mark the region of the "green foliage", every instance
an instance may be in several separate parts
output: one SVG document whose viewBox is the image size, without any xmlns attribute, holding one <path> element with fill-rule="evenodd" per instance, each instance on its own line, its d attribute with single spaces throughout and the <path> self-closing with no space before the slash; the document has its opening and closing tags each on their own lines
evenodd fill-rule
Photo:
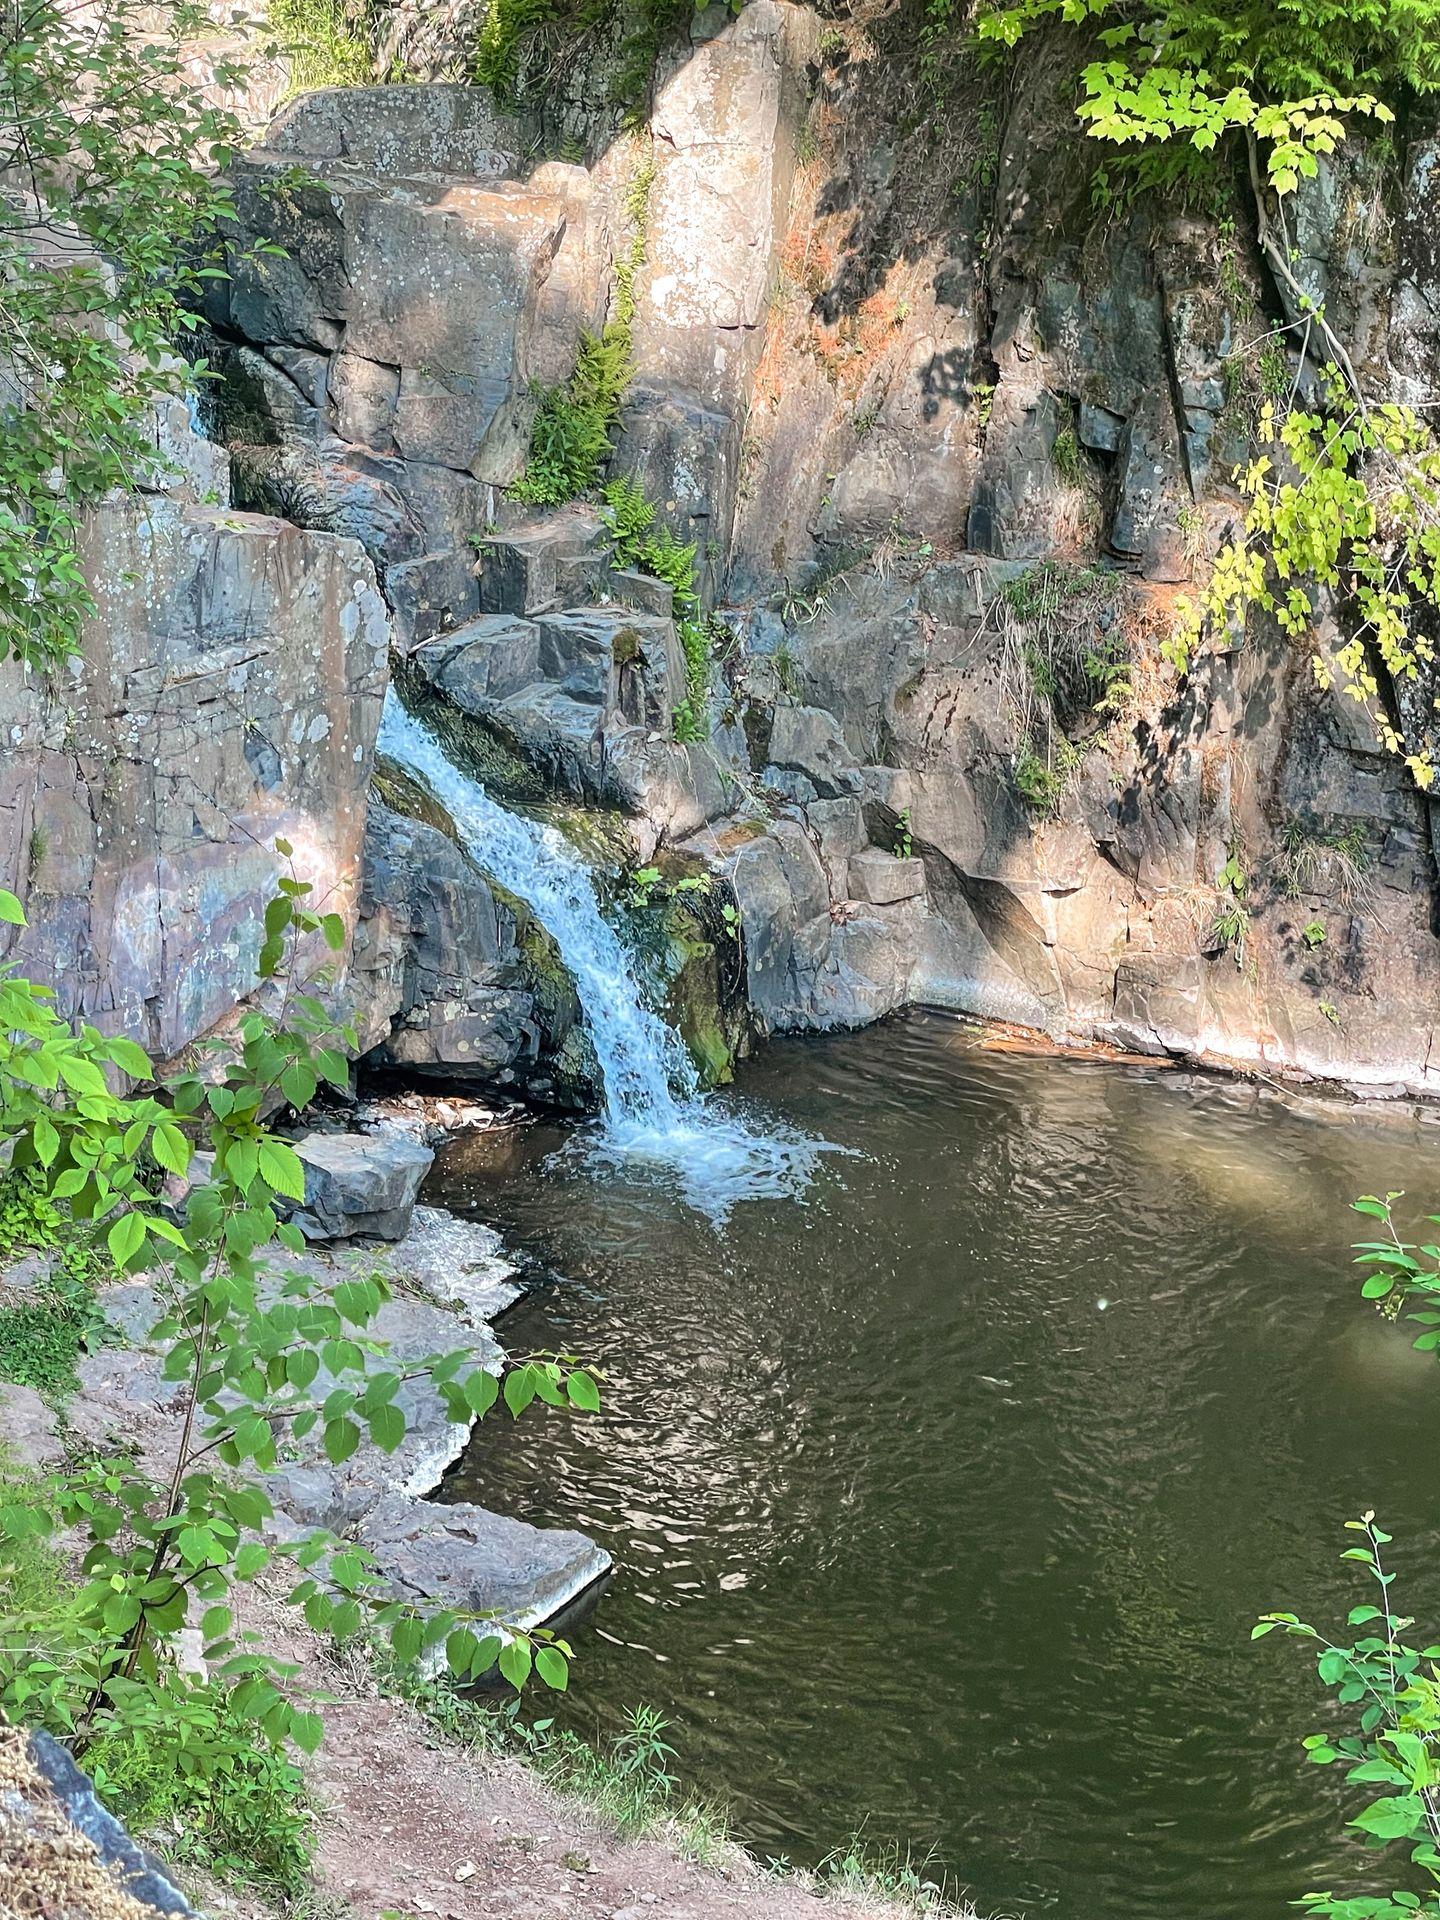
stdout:
<svg viewBox="0 0 1440 1920">
<path fill-rule="evenodd" d="M 1220 893 L 1220 901 L 1210 929 L 1211 940 L 1220 950 L 1232 949 L 1237 968 L 1243 968 L 1252 915 L 1243 901 L 1250 885 L 1237 849 L 1232 846 L 1227 853 L 1227 858 L 1216 878 L 1216 886 Z"/>
<path fill-rule="evenodd" d="M 490 0 L 476 45 L 472 71 L 475 80 L 491 88 L 503 104 L 514 109 L 546 104 L 573 63 L 577 47 L 590 37 L 604 35 L 618 50 L 605 64 L 609 77 L 604 104 L 623 110 L 623 125 L 634 126 L 642 119 L 661 49 L 694 18 L 693 0 Z"/>
<path fill-rule="evenodd" d="M 1257 1639 L 1277 1629 L 1316 1644 L 1318 1678 L 1348 1713 L 1357 1730 L 1344 1734 L 1316 1733 L 1303 1742 L 1309 1761 L 1317 1766 L 1341 1765 L 1347 1783 L 1363 1787 L 1365 1803 L 1348 1823 L 1369 1848 L 1400 1850 L 1425 1886 L 1346 1898 L 1329 1891 L 1307 1893 L 1299 1903 L 1305 1912 L 1332 1920 L 1416 1920 L 1417 1915 L 1440 1913 L 1440 1643 L 1417 1647 L 1407 1638 L 1415 1621 L 1396 1612 L 1391 1589 L 1396 1574 L 1385 1569 L 1382 1550 L 1392 1541 L 1368 1513 L 1345 1525 L 1364 1542 L 1348 1548 L 1341 1558 L 1363 1567 L 1374 1584 L 1373 1599 L 1350 1610 L 1346 1628 L 1357 1637 L 1335 1641 L 1289 1612 L 1266 1613 L 1251 1633 Z"/>
<path fill-rule="evenodd" d="M 17 1174 L 0 1181 L 0 1260 L 32 1252 L 43 1255 L 43 1275 L 0 1310 L 0 1380 L 33 1388 L 52 1400 L 60 1399 L 74 1386 L 75 1359 L 101 1323 L 94 1297 L 95 1285 L 105 1276 L 106 1265 L 87 1235 L 76 1230 L 47 1198 L 42 1184 L 31 1175 Z"/>
<path fill-rule="evenodd" d="M 531 505 L 558 505 L 581 496 L 595 485 L 613 450 L 612 437 L 632 371 L 629 328 L 613 320 L 598 334 L 582 333 L 576 365 L 568 384 L 536 388 L 537 401 L 525 471 L 512 490 L 514 498 Z"/>
<path fill-rule="evenodd" d="M 238 122 L 213 100 L 243 83 L 243 71 L 222 61 L 206 89 L 183 60 L 183 42 L 213 27 L 199 0 L 120 0 L 95 12 L 50 0 L 5 0 L 0 75 L 7 101 L 0 159 L 12 196 L 0 202 L 0 512 L 0 653 L 41 661 L 71 652 L 94 602 L 77 547 L 82 516 L 109 491 L 146 485 L 161 469 L 150 418 L 156 401 L 189 388 L 204 363 L 188 368 L 173 349 L 199 322 L 190 307 L 205 277 L 219 271 L 206 262 L 212 229 L 233 207 L 218 171 L 239 139 Z"/>
<path fill-rule="evenodd" d="M 893 851 L 898 858 L 907 859 L 913 857 L 914 849 L 912 833 L 911 811 L 908 806 L 899 810 L 896 819 L 893 846 Z"/>
<path fill-rule="evenodd" d="M 494 1667 L 518 1691 L 533 1672 L 554 1689 L 567 1685 L 569 1647 L 543 1630 L 529 1634 L 450 1609 L 427 1613 L 383 1597 L 364 1551 L 317 1531 L 271 1547 L 260 1535 L 273 1510 L 263 1479 L 286 1447 L 312 1436 L 334 1464 L 351 1457 L 363 1438 L 390 1453 L 405 1439 L 401 1381 L 372 1325 L 390 1293 L 382 1276 L 322 1282 L 310 1271 L 283 1271 L 283 1253 L 302 1254 L 305 1241 L 279 1210 L 305 1193 L 301 1160 L 260 1118 L 278 1099 L 303 1108 L 323 1080 L 345 1089 L 352 1036 L 294 977 L 297 948 L 344 947 L 344 922 L 309 905 L 310 886 L 289 872 L 265 914 L 258 972 L 273 984 L 274 1013 L 246 1013 L 235 1036 L 212 1043 L 206 1068 L 159 1079 L 138 1045 L 60 1020 L 49 989 L 0 972 L 0 1145 L 48 1206 L 95 1225 L 118 1272 L 147 1277 L 161 1313 L 150 1335 L 183 1409 L 168 1474 L 158 1483 L 130 1458 L 90 1459 L 44 1485 L 39 1498 L 0 1506 L 0 1709 L 46 1725 L 107 1766 L 116 1791 L 140 1793 L 165 1752 L 190 1784 L 187 1798 L 232 1833 L 257 1831 L 287 1792 L 286 1745 L 312 1751 L 324 1729 L 312 1703 L 294 1693 L 295 1669 L 237 1629 L 232 1590 L 270 1568 L 293 1574 L 287 1597 L 316 1631 L 385 1633 L 399 1662 L 442 1651 L 452 1672 L 469 1679 Z M 595 1378 L 564 1356 L 537 1356 L 511 1369 L 502 1385 L 461 1349 L 410 1361 L 406 1377 L 427 1376 L 451 1419 L 469 1424 L 500 1401 L 517 1417 L 533 1400 L 590 1410 L 599 1403 Z M 34 1558 L 37 1542 L 74 1528 L 82 1540 L 80 1574 L 54 1606 L 18 1601 L 9 1570 Z M 197 1601 L 211 1686 L 198 1688 L 176 1670 L 171 1643 Z M 285 1821 L 275 1816 L 276 1872 L 295 1854 Z M 165 1205 L 159 1192 L 164 1175 L 191 1182 L 182 1205 Z M 24 922 L 15 898 L 0 891 L 0 921 Z M 250 1756 L 235 1782 L 238 1727 Z M 112 1090 L 122 1075 L 138 1084 L 131 1094 Z"/>
<path fill-rule="evenodd" d="M 237 1711 L 232 1694 L 216 1684 L 167 1673 L 158 1698 L 164 1717 L 128 1722 L 124 1730 L 95 1740 L 86 1751 L 86 1764 L 104 1801 L 135 1833 L 163 1833 L 166 1854 L 248 1886 L 257 1882 L 282 1894 L 298 1894 L 306 1883 L 313 1853 L 314 1830 L 300 1770 L 291 1759 L 263 1738 L 257 1740 L 253 1723 Z"/>
<path fill-rule="evenodd" d="M 287 55 L 289 66 L 289 92 L 293 94 L 324 87 L 365 86 L 377 79 L 376 34 L 368 0 L 268 0 L 267 21 Z"/>
<path fill-rule="evenodd" d="M 575 368 L 567 384 L 536 388 L 537 405 L 525 471 L 512 490 L 515 498 L 532 505 L 557 505 L 579 497 L 595 486 L 612 452 L 612 437 L 633 369 L 632 340 L 636 281 L 644 261 L 649 196 L 654 174 L 653 157 L 647 148 L 628 185 L 624 204 L 631 237 L 616 267 L 616 285 L 609 320 L 599 333 L 582 332 Z"/>
<path fill-rule="evenodd" d="M 1345 1526 L 1362 1538 L 1341 1557 L 1363 1568 L 1375 1587 L 1371 1599 L 1349 1611 L 1346 1630 L 1357 1638 L 1332 1640 L 1288 1611 L 1265 1614 L 1251 1633 L 1256 1640 L 1278 1629 L 1316 1645 L 1318 1674 L 1355 1731 L 1309 1735 L 1303 1744 L 1311 1764 L 1343 1766 L 1347 1783 L 1365 1788 L 1366 1803 L 1349 1823 L 1369 1848 L 1399 1851 L 1415 1871 L 1415 1886 L 1386 1893 L 1344 1897 L 1328 1891 L 1308 1893 L 1298 1904 L 1307 1912 L 1331 1920 L 1415 1920 L 1421 1915 L 1440 1916 L 1440 1644 L 1412 1645 L 1414 1620 L 1397 1612 L 1391 1592 L 1396 1575 L 1384 1565 L 1383 1551 L 1392 1541 L 1368 1512 Z M 1394 1224 L 1394 1203 L 1402 1196 L 1392 1192 L 1355 1201 L 1355 1211 L 1380 1223 L 1383 1237 L 1356 1243 L 1357 1264 L 1367 1270 L 1361 1292 L 1386 1319 L 1420 1328 L 1413 1345 L 1440 1359 L 1440 1245 L 1403 1241 Z M 1440 1225 L 1440 1216 L 1428 1216 L 1426 1226 Z"/>
<path fill-rule="evenodd" d="M 1052 817 L 1058 813 L 1068 779 L 1079 762 L 1079 753 L 1062 735 L 1056 738 L 1052 755 L 1048 760 L 1030 746 L 1023 747 L 1015 756 L 1011 779 L 1022 802 L 1037 815 Z"/>
<path fill-rule="evenodd" d="M 715 640 L 715 629 L 702 612 L 696 577 L 696 543 L 680 541 L 667 527 L 655 528 L 656 509 L 639 486 L 625 476 L 618 476 L 605 484 L 603 518 L 612 538 L 614 559 L 622 567 L 638 570 L 671 586 L 675 621 L 686 667 L 687 694 L 674 713 L 675 737 L 682 742 L 705 740 L 710 734 L 709 708 Z"/>
<path fill-rule="evenodd" d="M 1206 155 L 1229 133 L 1239 133 L 1265 147 L 1268 181 L 1280 195 L 1293 189 L 1344 136 L 1347 114 L 1392 121 L 1384 96 L 1403 88 L 1429 92 L 1440 86 L 1440 0 L 1364 0 L 1354 7 L 1337 0 L 1303 0 L 1283 9 L 1251 3 L 1221 9 L 1192 0 L 1149 0 L 1137 9 L 1125 0 L 1018 0 L 1018 5 L 985 5 L 977 19 L 980 39 L 1008 48 L 1040 24 L 1054 20 L 1093 28 L 1106 56 L 1083 67 L 1079 116 L 1094 138 L 1124 146 L 1158 144 Z"/>
<path fill-rule="evenodd" d="M 1085 464 L 1078 437 L 1078 428 L 1073 406 L 1067 412 L 1055 436 L 1050 455 L 1052 467 L 1059 478 L 1067 485 L 1077 488 L 1083 486 L 1086 476 Z"/>
<path fill-rule="evenodd" d="M 1316 950 L 1326 942 L 1327 930 L 1323 921 L 1317 918 L 1310 920 L 1302 931 L 1302 939 L 1306 947 L 1312 951 Z"/>
<path fill-rule="evenodd" d="M 1210 580 L 1199 600 L 1181 602 L 1179 624 L 1165 651 L 1182 671 L 1208 631 L 1231 634 L 1258 610 L 1295 638 L 1314 636 L 1317 589 L 1346 592 L 1359 620 L 1330 663 L 1315 655 L 1316 678 L 1327 688 L 1337 675 L 1344 694 L 1365 708 L 1387 748 L 1401 755 L 1417 784 L 1427 789 L 1437 776 L 1433 744 L 1422 734 L 1406 737 L 1381 695 L 1376 662 L 1396 689 L 1417 681 L 1436 661 L 1429 629 L 1440 609 L 1440 448 L 1420 415 L 1407 405 L 1365 405 L 1331 367 L 1327 401 L 1313 410 L 1293 409 L 1278 419 L 1268 403 L 1261 411 L 1259 438 L 1267 446 L 1238 477 L 1246 503 L 1242 533 L 1218 551 Z"/>
<path fill-rule="evenodd" d="M 955 1904 L 947 1897 L 942 1870 L 930 1854 L 919 1858 L 897 1844 L 878 1849 L 866 1844 L 863 1834 L 856 1834 L 822 1860 L 815 1875 L 823 1890 L 845 1904 L 925 1915 L 955 1915 L 964 1920 L 974 1920 L 974 1911 L 967 1903 Z"/>
<path fill-rule="evenodd" d="M 1357 1212 L 1380 1221 L 1386 1231 L 1383 1239 L 1356 1243 L 1357 1264 L 1371 1269 L 1362 1286 L 1363 1297 L 1374 1302 L 1385 1317 L 1396 1322 L 1402 1317 L 1423 1329 L 1413 1342 L 1417 1350 L 1440 1356 L 1440 1250 L 1432 1243 L 1417 1245 L 1401 1240 L 1395 1228 L 1392 1208 L 1401 1195 L 1392 1191 L 1383 1198 L 1365 1196 L 1353 1204 Z M 1427 1225 L 1440 1225 L 1440 1217 L 1428 1216 Z"/>
</svg>

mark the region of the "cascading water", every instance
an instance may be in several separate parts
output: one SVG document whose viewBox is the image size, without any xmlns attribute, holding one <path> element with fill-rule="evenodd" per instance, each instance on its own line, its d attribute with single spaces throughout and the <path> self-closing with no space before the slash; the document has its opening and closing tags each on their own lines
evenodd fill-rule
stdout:
<svg viewBox="0 0 1440 1920">
<path fill-rule="evenodd" d="M 692 1065 L 673 1032 L 644 1004 L 626 951 L 600 909 L 588 867 L 559 830 L 506 810 L 451 761 L 440 741 L 404 708 L 392 687 L 385 700 L 377 747 L 423 783 L 449 814 L 463 843 L 478 865 L 528 905 L 553 938 L 572 977 L 600 1071 L 604 1106 L 600 1161 L 655 1167 L 670 1174 L 689 1203 L 720 1221 L 739 1198 L 794 1193 L 809 1177 L 819 1145 L 796 1136 L 751 1131 L 734 1115 L 716 1113 L 698 1097 Z"/>
</svg>

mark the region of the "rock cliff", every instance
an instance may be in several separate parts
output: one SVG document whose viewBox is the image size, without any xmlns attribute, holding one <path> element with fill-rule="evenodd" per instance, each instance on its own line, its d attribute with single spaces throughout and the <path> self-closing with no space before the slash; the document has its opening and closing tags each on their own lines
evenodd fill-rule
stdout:
<svg viewBox="0 0 1440 1920">
<path fill-rule="evenodd" d="M 388 789 L 361 844 L 385 635 L 412 682 L 471 729 L 468 750 L 626 821 L 637 861 L 671 848 L 719 874 L 733 896 L 758 1027 L 853 1025 L 915 1001 L 1002 1017 L 1064 1038 L 1307 1073 L 1380 1091 L 1435 1092 L 1432 1040 L 1440 991 L 1432 811 L 1357 707 L 1318 686 L 1306 648 L 1259 630 L 1177 677 L 1158 647 L 1237 511 L 1230 479 L 1260 401 L 1298 373 L 1293 296 L 1268 276 L 1241 183 L 1219 175 L 1203 206 L 1148 194 L 1098 207 L 1067 95 L 1071 68 L 1043 38 L 1005 70 L 924 68 L 912 9 L 830 23 L 784 0 L 755 0 L 737 15 L 709 7 L 658 58 L 644 127 L 621 133 L 604 79 L 613 36 L 523 111 L 502 111 L 480 87 L 437 83 L 320 92 L 291 103 L 235 169 L 242 231 L 208 316 L 224 376 L 212 418 L 243 513 L 181 495 L 101 515 L 92 535 L 106 593 L 82 673 L 60 691 L 5 679 L 12 886 L 32 903 L 27 965 L 64 975 L 74 1003 L 173 1051 L 242 993 L 250 955 L 236 932 L 269 882 L 265 846 L 283 831 L 360 924 L 353 963 L 366 1044 L 396 1066 L 525 1077 L 564 1036 L 524 963 L 524 929 L 434 821 Z M 1394 144 L 1349 142 L 1298 199 L 1296 278 L 1328 306 L 1372 392 L 1423 399 L 1440 377 L 1435 122 L 1412 112 Z M 686 672 L 669 588 L 619 563 L 596 512 L 516 505 L 539 385 L 559 383 L 612 307 L 627 233 L 627 191 L 642 165 L 651 184 L 613 471 L 640 482 L 677 538 L 696 543 L 699 593 L 725 631 L 706 741 L 677 741 L 670 721 Z M 474 24 L 461 6 L 427 28 L 431 71 L 462 63 Z M 1338 613 L 1319 608 L 1321 651 L 1337 644 Z M 286 251 L 242 258 L 254 236 Z"/>
</svg>

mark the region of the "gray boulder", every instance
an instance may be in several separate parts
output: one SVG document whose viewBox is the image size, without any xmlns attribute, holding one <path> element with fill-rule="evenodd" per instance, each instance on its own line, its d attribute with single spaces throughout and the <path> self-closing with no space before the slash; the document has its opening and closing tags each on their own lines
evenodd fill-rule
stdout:
<svg viewBox="0 0 1440 1920">
<path fill-rule="evenodd" d="M 583 1534 L 567 1529 L 543 1529 L 464 1503 L 441 1505 L 393 1496 L 380 1501 L 366 1521 L 360 1535 L 388 1589 L 399 1596 L 426 1600 L 528 1626 L 553 1617 L 573 1604 L 610 1571 L 611 1557 Z"/>
<path fill-rule="evenodd" d="M 806 777 L 820 796 L 829 798 L 858 793 L 862 785 L 860 773 L 834 715 L 818 707 L 782 705 L 775 712 L 769 743 L 770 760 L 776 768 Z"/>
<path fill-rule="evenodd" d="M 11 1384 L 0 1384 L 0 1432 L 7 1461 L 23 1468 L 43 1472 L 63 1464 L 64 1448 L 58 1436 L 54 1412 L 33 1388 Z"/>
<path fill-rule="evenodd" d="M 369 1134 L 309 1133 L 294 1143 L 305 1170 L 305 1202 L 292 1217 L 309 1241 L 325 1241 L 365 1235 L 387 1240 L 401 1240 L 408 1229 L 421 1183 L 434 1158 L 433 1151 L 402 1131 Z"/>
<path fill-rule="evenodd" d="M 898 858 L 878 848 L 869 848 L 852 857 L 848 869 L 851 898 L 875 905 L 888 905 L 911 899 L 923 894 L 925 883 L 923 862 L 917 858 Z"/>
</svg>

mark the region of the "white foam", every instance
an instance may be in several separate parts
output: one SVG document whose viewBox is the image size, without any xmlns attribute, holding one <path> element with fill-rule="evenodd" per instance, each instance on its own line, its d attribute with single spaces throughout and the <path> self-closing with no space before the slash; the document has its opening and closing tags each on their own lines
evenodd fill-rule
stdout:
<svg viewBox="0 0 1440 1920">
<path fill-rule="evenodd" d="M 404 709 L 392 687 L 385 697 L 378 747 L 423 783 L 446 809 L 475 863 L 525 902 L 554 939 L 575 986 L 602 1080 L 603 1124 L 576 1137 L 590 1168 L 658 1176 L 691 1205 L 719 1224 L 739 1200 L 794 1195 L 809 1180 L 823 1144 L 770 1128 L 758 1129 L 700 1099 L 693 1068 L 678 1038 L 643 1001 L 628 955 L 600 909 L 588 866 L 558 830 L 506 810 L 451 761 L 438 739 Z"/>
</svg>

